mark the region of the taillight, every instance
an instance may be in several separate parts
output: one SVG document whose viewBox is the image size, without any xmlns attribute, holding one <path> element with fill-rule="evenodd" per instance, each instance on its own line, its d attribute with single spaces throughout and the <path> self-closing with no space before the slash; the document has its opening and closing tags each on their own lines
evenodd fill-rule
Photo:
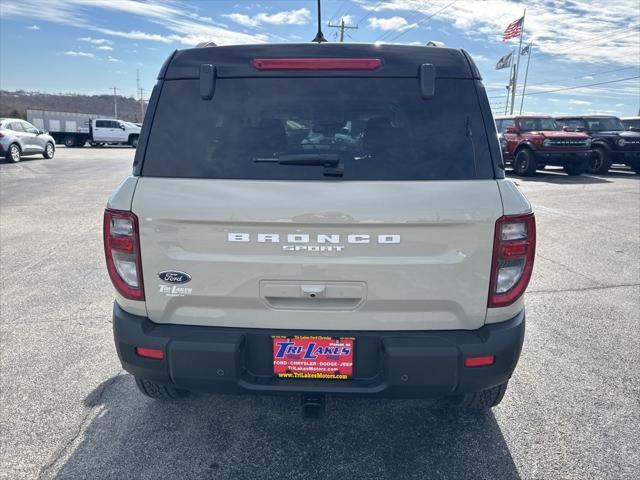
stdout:
<svg viewBox="0 0 640 480">
<path fill-rule="evenodd" d="M 107 267 L 112 282 L 119 293 L 126 298 L 134 300 L 145 300 L 142 274 L 138 222 L 136 215 L 128 211 L 106 209 L 104 214 L 103 235 Z"/>
<path fill-rule="evenodd" d="M 488 307 L 504 307 L 512 304 L 523 294 L 526 289 L 532 273 L 535 253 L 535 218 L 533 213 L 523 215 L 503 216 L 496 221 Z"/>
<path fill-rule="evenodd" d="M 383 64 L 379 58 L 274 58 L 270 59 L 253 59 L 253 65 L 258 70 L 373 70 L 378 68 Z"/>
</svg>

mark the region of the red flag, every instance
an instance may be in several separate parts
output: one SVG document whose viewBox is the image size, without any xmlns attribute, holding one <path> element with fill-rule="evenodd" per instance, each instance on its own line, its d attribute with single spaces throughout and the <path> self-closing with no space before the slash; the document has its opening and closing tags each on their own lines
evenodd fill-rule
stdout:
<svg viewBox="0 0 640 480">
<path fill-rule="evenodd" d="M 504 33 L 502 40 L 504 41 L 519 36 L 521 33 L 524 20 L 524 16 L 519 19 L 509 24 Z"/>
</svg>

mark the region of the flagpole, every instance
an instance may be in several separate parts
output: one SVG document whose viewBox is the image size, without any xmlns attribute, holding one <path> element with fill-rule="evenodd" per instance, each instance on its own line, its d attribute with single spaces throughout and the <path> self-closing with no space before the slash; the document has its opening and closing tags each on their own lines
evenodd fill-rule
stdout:
<svg viewBox="0 0 640 480">
<path fill-rule="evenodd" d="M 532 46 L 532 42 L 530 42 L 528 50 L 528 56 L 523 87 L 523 89 L 519 114 L 522 115 L 523 105 L 525 97 L 526 87 L 527 83 L 529 66 L 530 60 L 532 53 L 533 48 Z"/>
<path fill-rule="evenodd" d="M 526 7 L 523 14 L 519 44 L 518 55 L 515 72 L 515 76 L 513 88 L 512 92 L 512 96 L 511 109 L 510 114 L 513 115 L 514 106 L 515 102 L 515 96 L 517 87 L 518 73 L 520 62 L 520 56 L 521 52 L 524 29 L 526 12 Z"/>
<path fill-rule="evenodd" d="M 504 115 L 507 115 L 509 111 L 511 88 L 513 87 L 514 69 L 515 66 L 512 60 L 510 61 L 511 64 L 509 68 L 509 78 L 507 88 L 506 100 L 505 109 Z M 512 59 L 513 59 L 513 51 L 512 49 L 511 58 Z"/>
</svg>

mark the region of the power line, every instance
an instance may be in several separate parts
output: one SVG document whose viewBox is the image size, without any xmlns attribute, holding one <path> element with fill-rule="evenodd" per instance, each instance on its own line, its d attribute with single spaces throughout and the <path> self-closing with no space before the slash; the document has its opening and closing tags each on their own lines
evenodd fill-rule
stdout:
<svg viewBox="0 0 640 480">
<path fill-rule="evenodd" d="M 349 0 L 344 0 L 343 2 L 338 4 L 338 7 L 334 12 L 329 18 L 332 19 L 336 18 L 337 15 L 339 11 L 343 10 L 343 9 L 346 5 L 348 1 Z"/>
<path fill-rule="evenodd" d="M 620 79 L 613 80 L 593 83 L 576 86 L 557 88 L 553 89 L 527 93 L 527 95 L 536 95 L 552 93 L 561 91 L 565 91 L 601 85 L 616 83 L 622 82 L 635 79 L 640 78 L 640 74 L 636 76 L 628 77 Z M 499 98 L 504 96 L 494 96 L 488 98 Z M 516 95 L 520 97 L 520 94 Z"/>
<path fill-rule="evenodd" d="M 355 22 L 357 26 L 374 13 L 375 13 L 377 8 L 382 4 L 384 0 L 381 0 L 373 7 L 362 17 L 356 22 Z"/>
<path fill-rule="evenodd" d="M 413 22 L 412 27 L 416 26 L 419 21 L 420 17 L 424 17 L 426 15 L 421 12 L 417 11 L 412 11 L 414 12 L 409 13 L 406 19 L 409 22 Z M 407 25 L 403 25 L 390 30 L 383 33 L 376 41 L 377 42 L 385 41 L 397 32 L 402 28 Z"/>
<path fill-rule="evenodd" d="M 390 39 L 389 41 L 392 42 L 396 40 L 413 29 L 430 19 L 459 1 L 460 0 L 453 0 L 448 4 L 422 20 L 416 23 L 411 27 L 401 32 L 397 35 Z"/>
<path fill-rule="evenodd" d="M 636 66 L 629 66 L 631 67 L 626 67 L 610 70 L 599 72 L 584 73 L 584 74 L 578 76 L 566 78 L 562 77 L 562 80 L 566 80 L 581 79 L 586 76 L 594 76 L 617 72 L 632 69 L 636 69 L 640 68 L 640 67 Z M 532 84 L 528 84 L 528 86 L 536 86 L 548 84 L 549 82 L 554 80 L 553 78 L 546 81 Z M 504 89 L 504 87 L 487 88 L 486 90 L 487 92 L 494 91 L 500 91 Z M 488 98 L 496 98 L 499 96 L 492 96 Z M 561 77 L 556 77 L 560 79 Z"/>
</svg>

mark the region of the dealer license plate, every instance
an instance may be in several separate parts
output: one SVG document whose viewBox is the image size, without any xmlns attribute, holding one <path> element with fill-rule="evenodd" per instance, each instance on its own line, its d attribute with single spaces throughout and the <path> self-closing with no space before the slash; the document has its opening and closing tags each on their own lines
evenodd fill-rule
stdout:
<svg viewBox="0 0 640 480">
<path fill-rule="evenodd" d="M 276 376 L 282 378 L 317 379 L 345 380 L 351 378 L 353 374 L 354 347 L 355 339 L 350 337 L 302 336 L 273 336 L 273 369 Z"/>
</svg>

